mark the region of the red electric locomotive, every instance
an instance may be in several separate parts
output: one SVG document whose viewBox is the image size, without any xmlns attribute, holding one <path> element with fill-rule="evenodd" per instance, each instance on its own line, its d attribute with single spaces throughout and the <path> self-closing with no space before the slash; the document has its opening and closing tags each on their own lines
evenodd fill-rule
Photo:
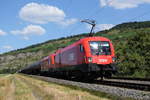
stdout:
<svg viewBox="0 0 150 100">
<path fill-rule="evenodd" d="M 98 37 L 88 36 L 90 37 L 86 37 L 62 49 L 57 50 L 56 53 L 52 54 L 47 57 L 46 57 L 34 65 L 37 65 L 35 66 L 31 65 L 31 68 L 30 66 L 20 72 L 35 72 L 35 68 L 36 69 L 36 73 L 38 72 L 43 74 L 49 74 L 47 75 L 56 74 L 61 76 L 74 77 L 85 78 L 89 78 L 94 79 L 98 77 L 102 77 L 104 76 L 109 77 L 113 74 L 112 73 L 116 72 L 114 48 L 110 40 L 104 37 Z M 26 71 L 29 70 L 31 71 Z"/>
<path fill-rule="evenodd" d="M 106 76 L 106 77 L 110 77 L 112 74 L 112 73 L 116 72 L 115 61 L 115 55 L 113 46 L 110 40 L 104 37 L 87 37 L 82 39 L 62 49 L 59 49 L 56 53 L 52 54 L 38 62 L 26 68 L 21 72 L 25 72 L 35 74 L 39 73 L 46 74 L 50 74 L 48 75 L 55 74 L 60 74 L 61 76 L 74 77 L 78 77 L 83 78 L 81 77 L 86 77 L 94 79 L 94 78 Z"/>
<path fill-rule="evenodd" d="M 53 72 L 57 72 L 62 74 L 65 75 L 69 75 L 75 77 L 83 77 L 87 76 L 93 78 L 95 78 L 101 76 L 111 76 L 112 73 L 116 71 L 116 69 L 114 65 L 115 63 L 115 58 L 114 49 L 112 44 L 109 39 L 102 37 L 87 37 L 80 40 L 65 48 L 61 49 L 60 49 L 54 54 L 53 54 L 46 58 L 41 61 L 41 65 L 42 65 L 41 69 L 44 71 L 48 71 L 49 73 Z"/>
</svg>

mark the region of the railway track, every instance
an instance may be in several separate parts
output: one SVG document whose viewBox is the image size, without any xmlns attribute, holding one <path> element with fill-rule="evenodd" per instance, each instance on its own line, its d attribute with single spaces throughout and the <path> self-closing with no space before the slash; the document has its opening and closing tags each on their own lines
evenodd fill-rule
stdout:
<svg viewBox="0 0 150 100">
<path fill-rule="evenodd" d="M 86 81 L 88 80 L 84 81 L 84 80 L 78 82 L 84 82 L 92 84 L 100 84 L 104 85 L 113 86 L 125 88 L 139 90 L 146 91 L 150 91 L 150 80 L 149 79 L 139 78 L 134 78 L 136 79 L 132 78 L 125 78 L 117 77 L 119 78 L 115 77 L 116 78 L 111 77 L 113 78 L 105 78 L 102 80 L 100 79 L 92 81 Z"/>
<path fill-rule="evenodd" d="M 50 82 L 52 82 L 65 85 L 70 85 L 77 86 L 82 88 L 86 88 L 92 90 L 99 91 L 112 94 L 114 95 L 128 97 L 134 98 L 140 100 L 150 100 L 150 84 L 143 84 L 127 82 L 116 81 L 107 79 L 103 80 L 104 81 L 97 80 L 93 82 L 88 82 L 88 83 L 83 82 L 79 82 L 68 80 L 59 79 L 55 78 L 39 76 L 30 75 L 30 77 L 36 78 L 42 80 Z"/>
<path fill-rule="evenodd" d="M 149 79 L 139 78 L 134 78 L 136 79 L 132 78 L 126 78 L 122 77 L 124 78 L 118 77 L 119 78 L 115 77 L 111 77 L 113 78 L 106 78 L 102 80 L 98 79 L 99 80 L 96 80 L 92 81 L 94 80 L 90 81 L 84 80 L 69 79 L 70 81 L 74 81 L 86 83 L 95 84 L 105 85 L 118 87 L 132 89 L 144 91 L 150 91 L 150 81 Z M 67 78 L 66 80 L 68 80 Z"/>
<path fill-rule="evenodd" d="M 127 80 L 113 79 L 104 79 L 103 81 L 97 80 L 92 83 L 96 84 L 100 84 L 113 86 L 126 88 L 138 90 L 146 91 L 150 91 L 150 81 L 146 81 L 132 80 Z"/>
<path fill-rule="evenodd" d="M 150 78 L 137 78 L 125 77 L 112 77 L 107 79 L 115 79 L 126 80 L 130 80 L 143 81 L 150 81 Z"/>
</svg>

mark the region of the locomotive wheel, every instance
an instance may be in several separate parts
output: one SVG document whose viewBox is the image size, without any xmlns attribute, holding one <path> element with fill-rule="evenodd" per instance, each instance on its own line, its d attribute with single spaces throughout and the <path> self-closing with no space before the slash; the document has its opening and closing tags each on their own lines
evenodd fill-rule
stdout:
<svg viewBox="0 0 150 100">
<path fill-rule="evenodd" d="M 110 72 L 105 72 L 105 77 L 107 78 L 111 78 L 112 77 L 112 73 Z"/>
</svg>

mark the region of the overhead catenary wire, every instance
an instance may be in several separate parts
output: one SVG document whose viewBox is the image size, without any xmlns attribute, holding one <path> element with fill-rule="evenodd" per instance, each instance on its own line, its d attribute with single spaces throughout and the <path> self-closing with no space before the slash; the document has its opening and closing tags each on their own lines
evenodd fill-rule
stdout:
<svg viewBox="0 0 150 100">
<path fill-rule="evenodd" d="M 143 13 L 130 19 L 131 20 L 133 20 L 137 18 L 142 17 L 148 14 L 150 14 L 150 11 L 147 11 Z"/>
<path fill-rule="evenodd" d="M 134 21 L 132 20 L 136 21 L 136 19 L 147 15 L 150 14 L 150 10 L 148 11 L 146 11 L 136 16 L 134 16 L 131 18 L 127 19 L 129 21 Z M 127 14 L 126 14 L 122 15 L 122 16 L 117 18 L 117 19 L 126 17 L 126 18 L 130 15 L 127 16 Z M 126 21 L 126 22 L 127 22 L 128 21 Z"/>
<path fill-rule="evenodd" d="M 94 17 L 95 16 L 96 18 L 95 14 L 99 12 L 99 13 L 103 11 L 104 9 L 104 7 L 102 7 L 99 11 L 99 9 L 95 11 L 94 12 L 95 13 L 89 13 L 89 17 L 87 18 Z M 70 32 L 67 32 L 71 34 L 72 34 L 72 33 L 76 28 L 76 31 L 79 27 L 80 29 L 80 26 L 76 24 L 77 25 L 73 28 L 72 28 Z M 111 1 L 107 2 L 108 5 L 112 3 L 114 0 L 109 0 Z M 79 19 L 78 22 L 80 22 L 84 19 Z M 89 12 L 88 10 L 87 14 Z M 93 9 L 91 10 L 93 11 Z M 81 16 L 81 18 L 82 18 L 82 17 Z"/>
<path fill-rule="evenodd" d="M 142 17 L 150 13 L 150 11 L 147 11 L 143 13 L 134 17 L 130 19 L 128 20 L 131 21 L 137 18 Z M 91 17 L 95 17 L 99 15 L 100 13 L 97 12 L 101 12 L 105 9 L 100 9 L 102 10 L 98 10 L 93 13 L 90 17 L 93 16 Z M 109 0 L 111 1 L 107 2 L 107 5 L 109 5 L 115 0 Z M 122 17 L 118 17 L 121 18 L 127 15 L 128 14 L 124 15 Z"/>
<path fill-rule="evenodd" d="M 94 17 L 95 17 L 101 13 L 99 12 L 103 12 L 105 7 L 102 7 L 99 11 L 99 9 L 90 14 L 89 17 Z M 115 0 L 111 0 L 107 2 L 107 5 L 109 5 Z M 95 15 L 95 16 L 94 16 L 94 15 Z"/>
<path fill-rule="evenodd" d="M 89 13 L 89 18 L 92 17 L 92 18 L 96 17 L 100 14 L 103 14 L 100 12 L 103 12 L 105 7 L 103 7 L 103 8 L 99 10 L 99 9 L 91 13 Z M 133 17 L 134 18 L 129 19 L 129 21 L 131 21 L 137 18 L 142 17 L 150 13 L 150 11 L 147 11 L 143 13 Z M 75 27 L 71 29 L 70 33 L 72 33 L 76 28 L 76 30 L 81 27 L 78 25 L 75 26 Z M 107 5 L 109 5 L 115 0 L 109 0 L 111 1 L 107 2 Z M 124 15 L 121 17 L 119 18 L 121 18 L 127 15 L 128 14 Z M 83 20 L 84 19 L 80 19 L 79 21 Z M 81 18 L 82 18 L 82 17 L 81 16 Z"/>
<path fill-rule="evenodd" d="M 134 16 L 131 18 L 127 19 L 127 21 L 124 21 L 120 23 L 128 22 L 131 22 L 138 21 L 135 19 L 140 18 L 149 14 L 150 14 L 150 11 L 145 11 L 147 12 L 144 12 L 136 16 Z M 127 17 L 126 15 L 123 15 L 123 17 Z M 118 17 L 121 18 L 122 18 L 122 17 Z"/>
</svg>

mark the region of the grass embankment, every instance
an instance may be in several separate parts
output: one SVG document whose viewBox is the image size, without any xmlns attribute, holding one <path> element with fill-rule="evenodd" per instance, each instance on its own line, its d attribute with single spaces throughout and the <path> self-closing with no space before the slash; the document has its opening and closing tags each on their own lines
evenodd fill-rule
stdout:
<svg viewBox="0 0 150 100">
<path fill-rule="evenodd" d="M 16 74 L 14 75 L 0 75 L 0 100 L 130 100 L 128 99 L 124 99 L 107 94 L 98 92 L 94 92 L 79 88 L 77 88 L 69 86 L 69 87 L 52 83 L 50 83 L 39 80 L 24 76 Z"/>
</svg>

